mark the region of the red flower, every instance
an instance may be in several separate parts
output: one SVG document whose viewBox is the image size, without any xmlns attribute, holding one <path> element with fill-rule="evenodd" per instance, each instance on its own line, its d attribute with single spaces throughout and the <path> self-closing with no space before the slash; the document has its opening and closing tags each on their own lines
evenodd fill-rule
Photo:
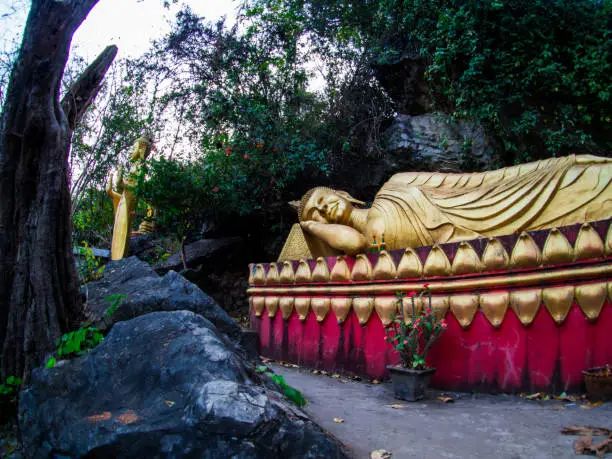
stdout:
<svg viewBox="0 0 612 459">
<path fill-rule="evenodd" d="M 427 284 L 424 284 L 424 288 L 427 289 L 429 288 L 429 283 L 425 283 Z"/>
<path fill-rule="evenodd" d="M 403 344 L 406 345 L 408 344 L 408 341 L 406 340 L 405 339 Z"/>
<path fill-rule="evenodd" d="M 408 293 L 408 296 L 411 297 L 415 296 L 417 294 L 416 291 L 412 291 Z"/>
<path fill-rule="evenodd" d="M 225 150 L 225 155 L 231 155 L 232 151 L 232 147 L 231 146 L 227 146 Z"/>
<path fill-rule="evenodd" d="M 245 159 L 249 159 L 249 158 L 248 154 L 246 154 L 242 157 Z"/>
<path fill-rule="evenodd" d="M 447 327 L 447 323 L 441 323 L 441 327 L 442 329 L 446 329 Z"/>
<path fill-rule="evenodd" d="M 216 193 L 216 192 L 220 191 L 219 190 L 218 186 L 216 186 L 211 190 Z"/>
</svg>

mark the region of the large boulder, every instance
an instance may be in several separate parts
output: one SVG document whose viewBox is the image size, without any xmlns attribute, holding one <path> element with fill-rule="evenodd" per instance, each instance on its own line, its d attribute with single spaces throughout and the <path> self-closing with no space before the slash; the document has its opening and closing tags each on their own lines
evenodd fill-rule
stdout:
<svg viewBox="0 0 612 459">
<path fill-rule="evenodd" d="M 219 458 L 283 458 L 346 457 L 341 445 L 326 434 L 300 410 L 290 405 L 274 388 L 265 386 L 250 364 L 242 358 L 234 343 L 217 331 L 213 324 L 202 316 L 186 311 L 153 313 L 116 324 L 103 342 L 85 356 L 60 363 L 54 368 L 34 369 L 30 386 L 20 394 L 19 421 L 26 456 L 34 458 Z"/>
<path fill-rule="evenodd" d="M 243 239 L 239 237 L 227 237 L 214 239 L 203 239 L 195 241 L 185 246 L 185 256 L 188 269 L 184 269 L 179 251 L 172 255 L 166 260 L 157 264 L 153 267 L 160 275 L 172 270 L 176 271 L 195 284 L 212 297 L 228 312 L 235 316 L 248 315 L 248 300 L 246 292 L 248 285 L 248 271 L 247 266 L 252 259 Z"/>
<path fill-rule="evenodd" d="M 89 320 L 103 331 L 110 329 L 114 323 L 157 311 L 189 310 L 201 315 L 209 320 L 224 333 L 236 340 L 241 336 L 241 329 L 222 308 L 210 297 L 193 284 L 174 271 L 168 271 L 162 278 L 146 263 L 133 256 L 128 258 L 111 262 L 105 266 L 103 279 L 86 285 L 87 303 L 86 311 Z M 113 303 L 108 298 L 118 294 L 124 296 L 114 312 L 110 313 L 109 309 Z"/>
</svg>

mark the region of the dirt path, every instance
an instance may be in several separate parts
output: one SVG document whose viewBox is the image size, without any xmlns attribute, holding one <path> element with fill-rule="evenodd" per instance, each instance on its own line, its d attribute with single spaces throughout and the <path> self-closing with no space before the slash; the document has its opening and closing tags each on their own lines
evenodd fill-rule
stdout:
<svg viewBox="0 0 612 459">
<path fill-rule="evenodd" d="M 583 408 L 585 402 L 573 403 L 558 401 L 528 401 L 515 396 L 495 396 L 479 394 L 452 394 L 457 401 L 445 404 L 435 398 L 437 394 L 431 394 L 430 400 L 413 403 L 402 402 L 394 399 L 390 383 L 372 384 L 312 374 L 310 370 L 289 368 L 273 365 L 274 371 L 285 376 L 288 384 L 300 390 L 308 401 L 306 410 L 317 422 L 349 447 L 356 459 L 367 458 L 372 450 L 384 449 L 393 453 L 392 459 L 407 458 L 435 459 L 444 458 L 489 458 L 502 459 L 566 458 L 587 457 L 574 455 L 572 443 L 578 437 L 561 435 L 559 429 L 571 425 L 587 425 L 612 428 L 612 404 Z M 335 422 L 333 418 L 344 419 L 342 423 Z M 398 404 L 404 406 L 400 408 L 391 407 Z"/>
</svg>

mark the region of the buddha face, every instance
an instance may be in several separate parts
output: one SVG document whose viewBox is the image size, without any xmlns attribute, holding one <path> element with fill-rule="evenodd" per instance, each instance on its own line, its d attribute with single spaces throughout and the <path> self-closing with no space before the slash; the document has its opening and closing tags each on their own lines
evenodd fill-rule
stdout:
<svg viewBox="0 0 612 459">
<path fill-rule="evenodd" d="M 144 161 L 147 157 L 150 152 L 151 148 L 151 144 L 149 140 L 143 137 L 137 139 L 134 145 L 133 150 L 131 154 L 131 161 Z"/>
<path fill-rule="evenodd" d="M 317 188 L 312 194 L 305 204 L 302 212 L 303 220 L 312 220 L 327 223 L 338 223 L 345 224 L 349 219 L 350 215 L 354 208 L 351 202 L 345 197 L 333 190 L 324 188 Z"/>
</svg>

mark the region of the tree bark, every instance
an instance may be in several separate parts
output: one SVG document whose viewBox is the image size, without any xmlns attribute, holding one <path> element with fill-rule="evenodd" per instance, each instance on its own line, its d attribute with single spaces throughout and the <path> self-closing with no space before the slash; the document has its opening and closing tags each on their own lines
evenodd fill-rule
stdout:
<svg viewBox="0 0 612 459">
<path fill-rule="evenodd" d="M 72 35 L 99 0 L 32 0 L 21 49 L 11 76 L 0 123 L 0 342 L 2 346 L 1 367 L 4 377 L 12 375 L 28 378 L 31 370 L 40 364 L 56 348 L 56 339 L 79 323 L 83 312 L 73 255 L 71 237 L 72 230 L 68 156 L 73 129 L 97 93 L 100 84 L 117 51 L 115 46 L 107 48 L 74 84 L 60 103 L 59 97 L 61 80 L 68 56 Z"/>
</svg>

